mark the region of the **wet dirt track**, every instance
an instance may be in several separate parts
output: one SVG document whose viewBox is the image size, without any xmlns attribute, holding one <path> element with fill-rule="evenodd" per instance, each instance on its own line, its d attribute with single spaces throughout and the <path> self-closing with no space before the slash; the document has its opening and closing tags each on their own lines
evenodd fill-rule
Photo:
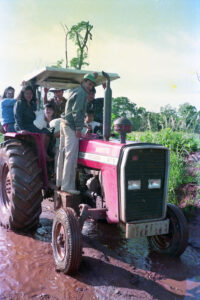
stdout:
<svg viewBox="0 0 200 300">
<path fill-rule="evenodd" d="M 52 253 L 51 242 L 51 231 L 53 212 L 53 203 L 45 199 L 43 206 L 43 212 L 41 216 L 41 226 L 33 236 L 27 236 L 19 235 L 0 227 L 0 300 L 5 299 L 84 299 L 157 299 L 200 299 L 200 212 L 194 216 L 190 224 L 190 235 L 189 244 L 183 255 L 179 258 L 171 258 L 154 254 L 149 252 L 146 239 L 125 240 L 123 232 L 121 228 L 103 223 L 95 223 L 90 221 L 85 224 L 83 230 L 83 260 L 78 274 L 72 277 L 56 272 Z"/>
</svg>

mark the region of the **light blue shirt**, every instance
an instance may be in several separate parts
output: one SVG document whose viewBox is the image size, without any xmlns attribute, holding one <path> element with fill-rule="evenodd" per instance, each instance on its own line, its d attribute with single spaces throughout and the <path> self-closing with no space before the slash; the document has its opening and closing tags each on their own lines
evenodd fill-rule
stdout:
<svg viewBox="0 0 200 300">
<path fill-rule="evenodd" d="M 15 122 L 13 108 L 16 101 L 16 99 L 14 99 L 4 98 L 4 99 L 0 101 L 0 116 L 1 124 L 3 125 Z"/>
</svg>

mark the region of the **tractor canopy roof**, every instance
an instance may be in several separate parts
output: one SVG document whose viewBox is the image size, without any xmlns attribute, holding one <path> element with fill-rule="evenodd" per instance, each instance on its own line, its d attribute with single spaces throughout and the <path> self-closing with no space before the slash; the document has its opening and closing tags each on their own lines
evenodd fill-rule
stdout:
<svg viewBox="0 0 200 300">
<path fill-rule="evenodd" d="M 46 67 L 41 70 L 36 72 L 24 79 L 25 83 L 29 83 L 30 82 L 36 84 L 36 85 L 48 88 L 57 88 L 68 89 L 73 88 L 78 86 L 84 78 L 84 74 L 85 75 L 89 73 L 95 73 L 93 72 L 95 71 L 82 70 L 70 69 L 60 68 L 50 67 Z M 105 83 L 106 79 L 103 75 L 102 72 L 95 72 L 99 75 L 98 76 L 96 80 L 96 86 L 101 85 L 104 81 Z M 110 80 L 114 80 L 120 78 L 118 74 L 114 73 L 106 73 L 110 76 Z"/>
</svg>

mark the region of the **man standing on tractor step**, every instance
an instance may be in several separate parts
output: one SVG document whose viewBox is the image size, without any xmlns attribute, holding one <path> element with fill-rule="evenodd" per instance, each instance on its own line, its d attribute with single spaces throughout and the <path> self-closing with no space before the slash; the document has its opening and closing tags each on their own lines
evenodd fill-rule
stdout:
<svg viewBox="0 0 200 300">
<path fill-rule="evenodd" d="M 83 80 L 80 86 L 74 89 L 69 92 L 64 114 L 61 115 L 62 120 L 60 126 L 60 143 L 58 161 L 56 176 L 56 186 L 62 190 L 69 193 L 78 195 L 80 193 L 75 187 L 76 170 L 78 155 L 79 143 L 79 139 L 81 136 L 81 131 L 83 127 L 89 93 L 96 83 L 95 79 L 97 75 L 96 73 L 91 73 L 85 75 Z"/>
</svg>

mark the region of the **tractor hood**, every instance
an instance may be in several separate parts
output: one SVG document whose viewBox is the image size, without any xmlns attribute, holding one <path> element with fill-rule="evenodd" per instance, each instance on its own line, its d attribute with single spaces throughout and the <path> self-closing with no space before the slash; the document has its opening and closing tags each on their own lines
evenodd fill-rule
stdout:
<svg viewBox="0 0 200 300">
<path fill-rule="evenodd" d="M 61 68 L 50 67 L 46 67 L 41 70 L 33 73 L 25 78 L 25 83 L 33 83 L 36 85 L 48 88 L 58 88 L 69 89 L 77 87 L 82 82 L 84 75 L 88 74 L 89 73 L 94 73 L 94 71 L 82 70 L 69 69 Z M 102 84 L 102 83 L 106 81 L 105 77 L 102 74 L 102 72 L 97 72 L 98 76 L 96 80 L 97 84 L 97 86 Z M 120 78 L 118 74 L 114 73 L 108 73 L 109 76 L 111 81 Z"/>
</svg>

